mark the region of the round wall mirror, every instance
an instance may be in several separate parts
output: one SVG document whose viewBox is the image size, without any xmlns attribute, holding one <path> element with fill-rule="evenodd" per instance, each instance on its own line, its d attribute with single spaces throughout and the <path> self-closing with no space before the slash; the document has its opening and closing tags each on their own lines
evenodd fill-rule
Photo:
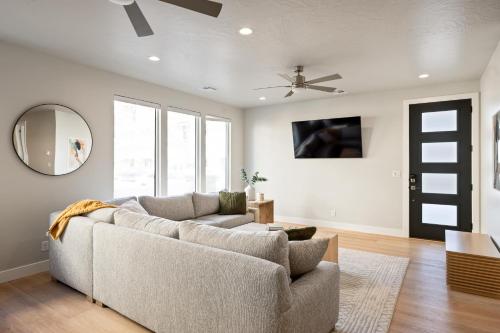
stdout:
<svg viewBox="0 0 500 333">
<path fill-rule="evenodd" d="M 29 109 L 20 116 L 13 129 L 13 144 L 19 158 L 28 167 L 40 173 L 47 175 L 62 175 L 70 173 L 81 167 L 89 157 L 92 146 L 92 136 L 88 125 L 82 117 L 75 111 L 65 106 L 53 104 L 44 104 Z"/>
</svg>

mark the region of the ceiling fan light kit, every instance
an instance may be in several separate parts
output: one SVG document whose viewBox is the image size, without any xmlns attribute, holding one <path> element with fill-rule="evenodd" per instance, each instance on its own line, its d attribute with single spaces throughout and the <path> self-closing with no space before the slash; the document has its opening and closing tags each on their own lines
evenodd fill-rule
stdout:
<svg viewBox="0 0 500 333">
<path fill-rule="evenodd" d="M 293 78 L 286 74 L 277 74 L 282 78 L 288 81 L 291 85 L 279 86 L 275 86 L 253 89 L 258 90 L 278 88 L 290 88 L 290 91 L 285 95 L 285 99 L 291 96 L 300 89 L 308 90 L 308 89 L 321 91 L 331 93 L 336 92 L 341 93 L 345 92 L 342 90 L 338 90 L 334 87 L 320 86 L 314 84 L 318 83 L 335 80 L 342 79 L 342 76 L 339 74 L 334 74 L 325 76 L 311 80 L 307 81 L 305 76 L 303 74 L 304 67 L 300 65 L 296 67 L 295 73 L 297 73 Z"/>
</svg>

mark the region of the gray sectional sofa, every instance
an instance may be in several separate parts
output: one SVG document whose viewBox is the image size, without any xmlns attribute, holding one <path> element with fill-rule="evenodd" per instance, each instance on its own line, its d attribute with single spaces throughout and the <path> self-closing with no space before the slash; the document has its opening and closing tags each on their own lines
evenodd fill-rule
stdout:
<svg viewBox="0 0 500 333">
<path fill-rule="evenodd" d="M 332 331 L 338 318 L 339 304 L 339 272 L 337 264 L 322 261 L 314 270 L 291 282 L 287 272 L 283 266 L 273 262 L 251 256 L 115 225 L 109 218 L 73 217 L 60 240 L 50 241 L 49 251 L 51 275 L 57 280 L 106 305 L 151 330 L 158 332 L 229 332 L 233 333 L 312 332 L 326 333 Z M 139 197 L 138 201 L 149 214 L 177 221 L 189 220 L 223 228 L 233 228 L 253 221 L 253 215 L 218 215 L 218 196 L 194 193 L 181 196 L 163 198 Z M 135 198 L 131 197 L 110 201 L 118 205 Z M 57 216 L 59 211 L 51 214 L 51 223 Z"/>
</svg>

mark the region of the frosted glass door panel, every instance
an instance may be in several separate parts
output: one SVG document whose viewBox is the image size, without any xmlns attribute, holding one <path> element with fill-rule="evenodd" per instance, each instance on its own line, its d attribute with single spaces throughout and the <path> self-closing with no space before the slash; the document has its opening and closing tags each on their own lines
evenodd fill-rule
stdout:
<svg viewBox="0 0 500 333">
<path fill-rule="evenodd" d="M 431 173 L 422 173 L 422 193 L 450 194 L 457 194 L 457 174 Z"/>
<path fill-rule="evenodd" d="M 422 206 L 422 223 L 427 224 L 433 224 L 449 226 L 457 226 L 457 206 L 451 205 L 429 204 L 424 203 Z"/>
<path fill-rule="evenodd" d="M 457 163 L 457 142 L 435 142 L 433 143 L 422 143 L 422 163 Z"/>
<path fill-rule="evenodd" d="M 457 110 L 451 111 L 428 112 L 422 113 L 422 132 L 434 132 L 453 131 L 457 131 Z"/>
</svg>

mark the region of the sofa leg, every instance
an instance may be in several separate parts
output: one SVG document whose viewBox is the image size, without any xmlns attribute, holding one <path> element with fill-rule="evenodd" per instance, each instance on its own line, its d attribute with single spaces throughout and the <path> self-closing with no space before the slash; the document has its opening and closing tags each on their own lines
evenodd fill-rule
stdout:
<svg viewBox="0 0 500 333">
<path fill-rule="evenodd" d="M 95 304 L 100 307 L 103 308 L 104 308 L 107 306 L 105 305 L 100 301 L 95 300 Z"/>
<path fill-rule="evenodd" d="M 93 296 L 86 295 L 86 300 L 90 302 L 90 303 L 94 303 L 95 300 L 91 297 Z"/>
</svg>

